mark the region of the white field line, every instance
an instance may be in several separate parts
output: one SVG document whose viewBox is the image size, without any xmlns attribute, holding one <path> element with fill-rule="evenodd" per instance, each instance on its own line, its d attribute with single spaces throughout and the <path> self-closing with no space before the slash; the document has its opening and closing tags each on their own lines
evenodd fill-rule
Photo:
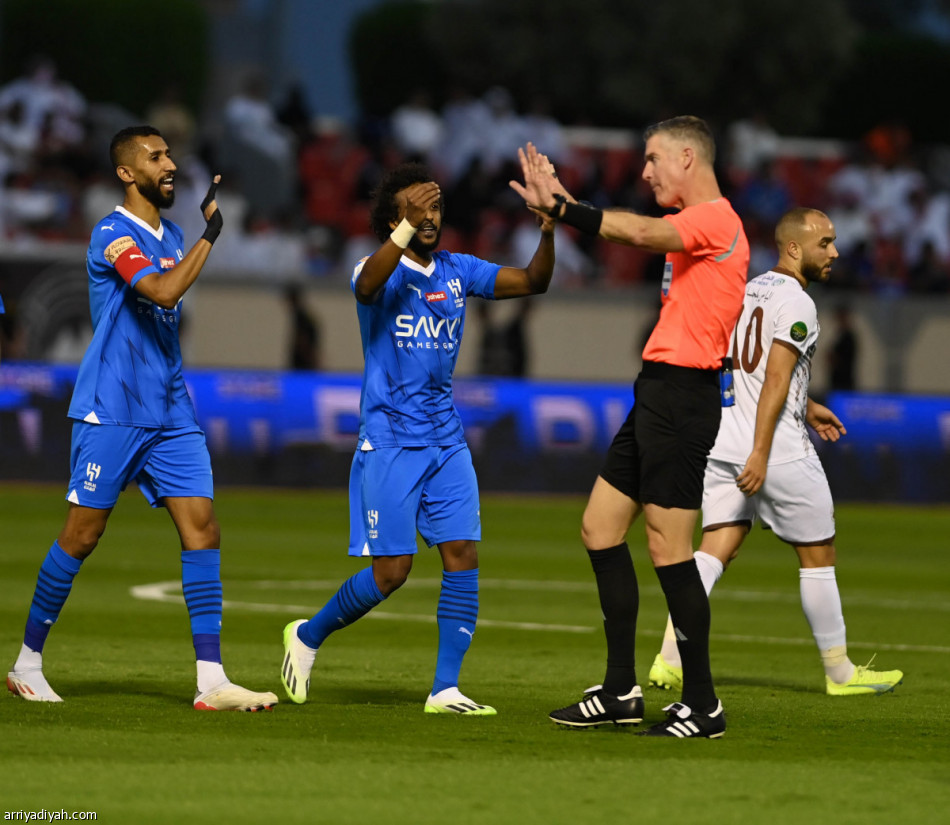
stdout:
<svg viewBox="0 0 950 825">
<path fill-rule="evenodd" d="M 568 593 L 595 593 L 594 582 L 579 582 L 480 578 L 480 585 L 483 590 L 508 590 Z M 934 599 L 927 601 L 920 599 L 912 600 L 881 599 L 875 596 L 844 593 L 842 597 L 845 608 L 849 606 L 901 610 L 921 609 L 939 612 L 950 612 L 950 600 L 936 593 Z M 800 597 L 797 587 L 788 592 L 736 590 L 727 586 L 715 589 L 710 601 L 725 601 L 800 604 Z M 265 590 L 336 590 L 342 581 L 298 580 L 293 581 L 260 580 L 241 584 Z M 437 589 L 441 583 L 441 579 L 409 578 L 401 589 Z M 661 597 L 663 591 L 657 586 L 640 586 L 640 596 Z"/>
<path fill-rule="evenodd" d="M 483 579 L 480 583 L 483 588 L 496 589 L 571 592 L 593 592 L 593 585 L 579 582 L 547 582 L 528 580 Z M 488 619 L 479 616 L 478 627 L 583 634 L 601 631 L 599 626 L 522 622 Z M 265 602 L 251 602 L 225 599 L 223 609 L 305 616 L 312 615 L 319 606 L 312 603 L 307 605 Z M 129 590 L 134 599 L 184 605 L 179 579 L 135 586 Z M 340 586 L 340 581 L 296 581 L 258 580 L 241 583 L 260 590 L 327 590 L 333 592 Z M 760 643 L 791 646 L 810 646 L 815 643 L 810 637 L 791 638 L 712 633 L 711 640 L 747 643 Z M 950 646 L 849 642 L 849 647 L 879 650 L 950 654 Z M 362 617 L 368 619 L 428 623 L 436 622 L 434 614 L 396 613 L 374 610 Z M 737 601 L 786 602 L 799 603 L 796 595 L 763 592 L 740 591 Z M 442 583 L 440 579 L 409 579 L 402 588 L 437 588 Z M 885 605 L 881 601 L 868 599 L 865 604 L 902 610 L 911 607 L 922 607 L 919 603 L 893 601 Z M 662 636 L 662 631 L 638 628 L 638 634 L 654 637 Z M 729 590 L 716 593 L 714 598 L 730 599 Z M 646 593 L 660 596 L 660 588 L 653 588 Z M 849 599 L 848 604 L 858 604 L 865 600 Z"/>
</svg>

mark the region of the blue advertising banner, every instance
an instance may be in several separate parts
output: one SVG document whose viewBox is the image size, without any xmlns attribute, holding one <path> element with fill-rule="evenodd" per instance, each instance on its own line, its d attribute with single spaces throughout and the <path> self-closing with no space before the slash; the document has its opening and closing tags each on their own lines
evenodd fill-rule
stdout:
<svg viewBox="0 0 950 825">
<path fill-rule="evenodd" d="M 216 478 L 221 483 L 264 483 L 344 487 L 358 429 L 360 375 L 236 370 L 189 369 L 184 374 L 214 458 Z M 604 452 L 629 411 L 633 398 L 632 385 L 465 377 L 455 382 L 455 397 L 483 488 L 588 492 L 599 469 Z M 847 426 L 848 435 L 835 445 L 817 444 L 835 495 L 840 499 L 950 501 L 950 398 L 835 392 L 826 401 Z M 0 478 L 64 479 L 68 463 L 70 426 L 65 416 L 78 367 L 70 365 L 0 364 Z"/>
<path fill-rule="evenodd" d="M 290 483 L 307 483 L 308 472 L 298 467 L 308 452 L 326 464 L 328 452 L 350 457 L 355 447 L 359 420 L 361 376 L 294 372 L 186 369 L 185 378 L 214 458 L 217 477 L 238 474 L 242 482 L 288 482 L 280 467 L 258 463 L 253 473 L 245 476 L 238 467 L 241 461 L 294 454 L 297 468 Z M 510 484 L 538 487 L 552 468 L 538 456 L 572 459 L 587 458 L 584 471 L 554 487 L 589 487 L 597 471 L 593 461 L 599 461 L 632 405 L 632 386 L 472 378 L 455 381 L 455 399 L 481 476 L 491 478 L 497 471 Z M 36 462 L 48 467 L 58 452 L 60 476 L 68 463 L 69 423 L 65 416 L 77 371 L 77 366 L 30 364 L 0 365 L 0 474 L 4 477 L 37 477 Z M 347 479 L 337 459 L 331 473 L 342 486 Z M 327 476 L 322 470 L 310 474 Z"/>
<path fill-rule="evenodd" d="M 915 450 L 950 451 L 950 398 L 933 396 L 910 396 L 845 392 L 838 392 L 828 395 L 827 404 L 848 428 L 847 441 L 859 449 L 873 449 L 884 447 Z"/>
</svg>

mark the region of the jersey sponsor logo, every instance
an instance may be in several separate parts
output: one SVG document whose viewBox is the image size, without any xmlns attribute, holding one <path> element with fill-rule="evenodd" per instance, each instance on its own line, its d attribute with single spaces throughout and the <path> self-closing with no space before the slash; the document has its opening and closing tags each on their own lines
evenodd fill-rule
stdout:
<svg viewBox="0 0 950 825">
<path fill-rule="evenodd" d="M 93 492 L 96 490 L 96 482 L 101 472 L 101 465 L 90 462 L 87 465 L 86 475 L 88 479 L 84 482 L 83 486 L 86 491 Z"/>
<path fill-rule="evenodd" d="M 795 322 L 792 326 L 789 334 L 793 341 L 798 342 L 804 341 L 807 336 L 807 325 L 803 322 Z"/>
<path fill-rule="evenodd" d="M 368 538 L 373 539 L 378 538 L 378 531 L 376 528 L 379 521 L 379 515 L 378 510 L 367 510 Z"/>
<path fill-rule="evenodd" d="M 431 302 L 435 302 L 447 300 L 447 295 L 443 290 L 438 292 L 429 292 L 425 293 L 425 297 L 426 301 Z"/>
<path fill-rule="evenodd" d="M 100 231 L 114 231 L 115 223 L 116 222 L 113 222 L 108 225 L 103 225 L 100 227 Z"/>
<path fill-rule="evenodd" d="M 169 325 L 176 325 L 179 319 L 178 317 L 183 299 L 180 299 L 174 310 L 166 310 L 153 303 L 148 299 L 137 295 L 137 311 L 139 315 L 143 315 Z"/>
<path fill-rule="evenodd" d="M 159 262 L 161 269 L 169 269 L 173 268 L 177 264 L 174 258 L 159 257 Z"/>
<path fill-rule="evenodd" d="M 430 315 L 417 317 L 412 315 L 398 315 L 396 319 L 396 330 L 395 335 L 397 339 L 412 339 L 397 341 L 397 347 L 408 349 L 440 349 L 453 350 L 457 345 L 456 333 L 460 322 L 460 318 L 448 319 L 439 319 Z"/>
<path fill-rule="evenodd" d="M 422 291 L 419 287 L 409 284 L 408 283 L 407 288 L 415 291 L 418 295 L 420 299 L 424 297 Z"/>
</svg>

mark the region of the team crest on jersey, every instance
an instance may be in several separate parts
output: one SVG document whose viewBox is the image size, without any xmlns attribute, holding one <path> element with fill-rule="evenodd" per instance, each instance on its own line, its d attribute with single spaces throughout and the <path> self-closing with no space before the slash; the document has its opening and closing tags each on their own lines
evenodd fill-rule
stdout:
<svg viewBox="0 0 950 825">
<path fill-rule="evenodd" d="M 101 472 L 101 465 L 90 462 L 87 466 L 86 474 L 87 478 L 83 485 L 86 491 L 93 492 L 96 490 L 96 482 Z"/>
<path fill-rule="evenodd" d="M 447 300 L 447 295 L 443 290 L 438 292 L 426 292 L 425 297 L 426 301 L 431 302 L 437 302 Z"/>
<path fill-rule="evenodd" d="M 159 257 L 160 268 L 165 269 L 170 269 L 175 267 L 176 262 L 174 258 Z"/>
<path fill-rule="evenodd" d="M 790 336 L 794 342 L 803 342 L 807 336 L 807 325 L 803 322 L 795 322 L 790 329 Z"/>
<path fill-rule="evenodd" d="M 464 296 L 463 294 L 461 280 L 457 278 L 455 278 L 448 281 L 447 285 L 451 291 L 455 299 L 455 303 L 456 307 L 461 307 L 464 303 Z"/>
<path fill-rule="evenodd" d="M 378 510 L 372 510 L 367 510 L 368 539 L 378 539 L 378 530 L 376 529 L 379 519 L 379 515 Z"/>
</svg>

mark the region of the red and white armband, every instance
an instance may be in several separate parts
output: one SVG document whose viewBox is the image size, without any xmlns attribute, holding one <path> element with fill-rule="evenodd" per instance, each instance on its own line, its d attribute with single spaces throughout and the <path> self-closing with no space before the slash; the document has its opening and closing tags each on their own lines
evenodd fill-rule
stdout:
<svg viewBox="0 0 950 825">
<path fill-rule="evenodd" d="M 122 278 L 131 285 L 133 279 L 141 270 L 153 266 L 152 262 L 140 249 L 131 237 L 126 236 L 115 241 L 106 248 L 104 252 L 106 260 L 113 265 Z"/>
</svg>

